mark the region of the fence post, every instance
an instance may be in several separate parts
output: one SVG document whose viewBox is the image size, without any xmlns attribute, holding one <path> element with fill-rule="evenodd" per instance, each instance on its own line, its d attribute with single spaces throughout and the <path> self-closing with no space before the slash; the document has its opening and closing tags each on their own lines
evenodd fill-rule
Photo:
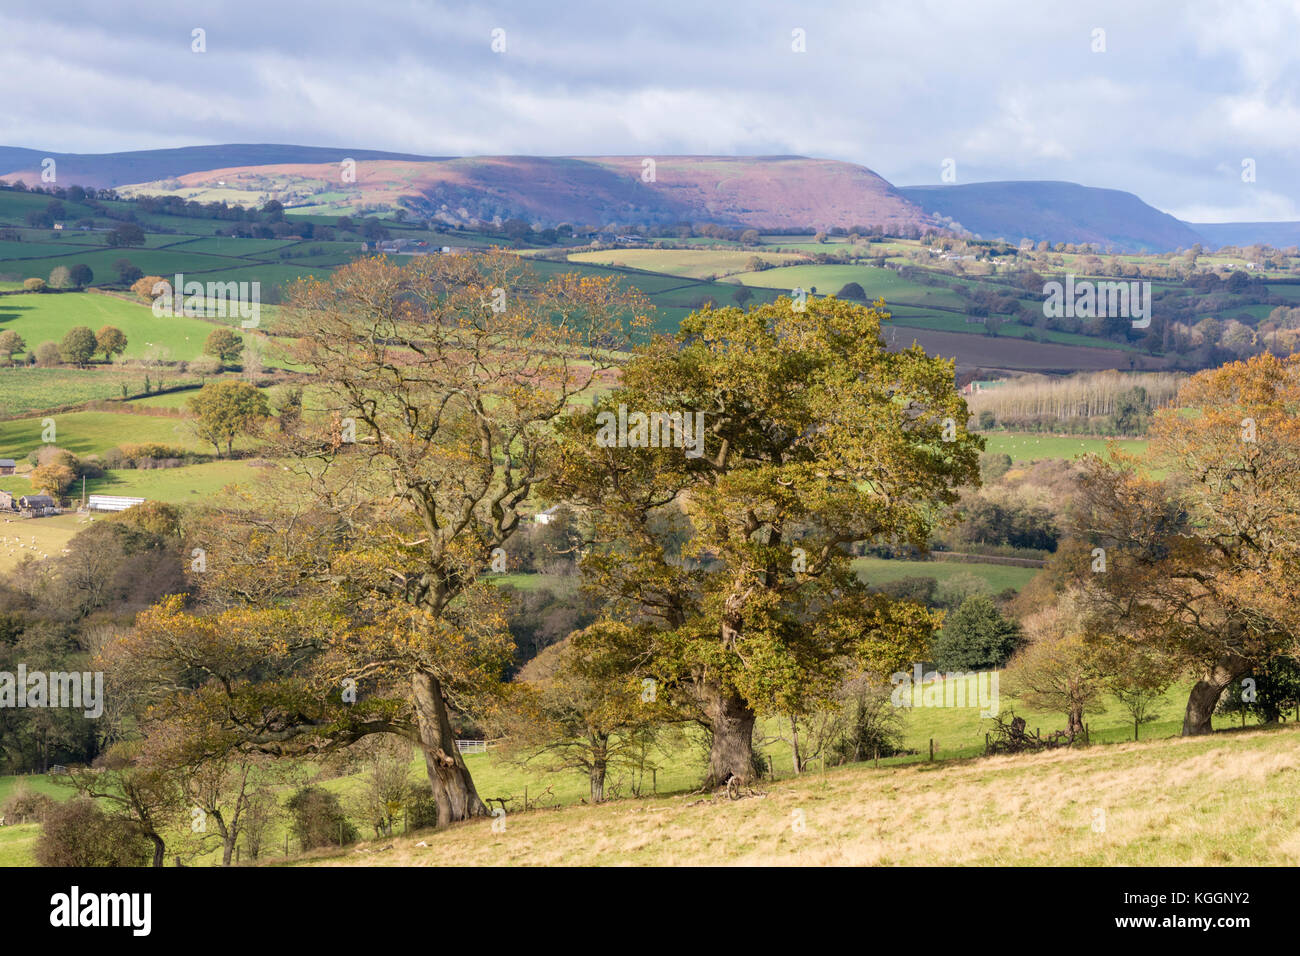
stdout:
<svg viewBox="0 0 1300 956">
<path fill-rule="evenodd" d="M 934 761 L 934 742 L 933 738 L 929 738 L 929 757 L 930 761 Z"/>
<path fill-rule="evenodd" d="M 990 734 L 986 731 L 985 740 L 985 755 L 989 754 L 990 740 Z"/>
<path fill-rule="evenodd" d="M 524 808 L 526 812 L 529 806 L 528 795 L 528 789 L 526 785 L 524 788 Z"/>
<path fill-rule="evenodd" d="M 289 855 L 289 835 L 286 831 L 285 840 L 285 858 L 287 859 Z"/>
<path fill-rule="evenodd" d="M 874 768 L 878 769 L 879 763 L 879 746 L 877 745 L 874 751 Z"/>
<path fill-rule="evenodd" d="M 657 796 L 657 769 L 652 768 L 652 785 L 653 791 Z"/>
</svg>

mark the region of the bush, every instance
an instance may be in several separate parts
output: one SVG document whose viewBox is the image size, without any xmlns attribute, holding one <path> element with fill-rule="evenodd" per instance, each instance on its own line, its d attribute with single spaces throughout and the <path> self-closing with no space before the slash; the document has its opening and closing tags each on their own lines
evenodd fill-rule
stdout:
<svg viewBox="0 0 1300 956">
<path fill-rule="evenodd" d="M 103 459 L 106 466 L 110 468 L 136 468 L 141 469 L 161 467 L 176 467 L 189 454 L 184 450 L 158 443 L 130 443 L 112 448 L 105 452 Z M 169 462 L 172 464 L 160 465 L 159 462 Z"/>
<path fill-rule="evenodd" d="M 54 805 L 54 801 L 45 794 L 38 793 L 21 781 L 0 807 L 0 813 L 6 825 L 41 822 L 45 819 L 48 810 Z"/>
<path fill-rule="evenodd" d="M 292 817 L 292 832 L 304 850 L 322 846 L 343 845 L 355 842 L 358 837 L 358 830 L 346 817 L 336 794 L 316 786 L 306 786 L 295 792 L 286 805 Z"/>
<path fill-rule="evenodd" d="M 37 293 L 44 292 L 46 288 L 46 284 L 45 280 L 37 277 L 32 277 L 24 280 L 23 285 L 24 290 L 28 292 L 35 292 Z"/>
<path fill-rule="evenodd" d="M 983 595 L 967 597 L 946 620 L 933 648 L 934 663 L 940 670 L 965 671 L 1001 667 L 1022 644 L 1021 626 L 1000 613 L 991 598 Z"/>
<path fill-rule="evenodd" d="M 35 849 L 35 855 L 39 865 L 47 867 L 121 867 L 146 865 L 152 857 L 152 848 L 148 841 L 126 822 L 104 814 L 94 799 L 79 795 L 62 804 L 53 803 L 48 809 Z"/>
</svg>

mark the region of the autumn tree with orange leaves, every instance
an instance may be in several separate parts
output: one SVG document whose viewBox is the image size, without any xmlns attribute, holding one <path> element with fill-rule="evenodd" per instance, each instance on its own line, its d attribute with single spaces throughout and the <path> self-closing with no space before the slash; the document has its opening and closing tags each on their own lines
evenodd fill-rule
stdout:
<svg viewBox="0 0 1300 956">
<path fill-rule="evenodd" d="M 1296 654 L 1300 647 L 1300 357 L 1264 354 L 1194 375 L 1181 390 L 1178 406 L 1158 412 L 1151 430 L 1147 462 L 1120 455 L 1087 461 L 1076 531 L 1084 546 L 1076 548 L 1073 575 L 1085 588 L 1115 640 L 1173 657 L 1198 677 L 1187 702 L 1183 735 L 1212 733 L 1211 716 L 1226 687 L 1278 653 Z"/>
</svg>

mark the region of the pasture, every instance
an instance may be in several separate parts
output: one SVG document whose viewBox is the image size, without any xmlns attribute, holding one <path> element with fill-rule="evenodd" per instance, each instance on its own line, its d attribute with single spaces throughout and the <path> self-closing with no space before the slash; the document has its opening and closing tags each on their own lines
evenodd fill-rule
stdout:
<svg viewBox="0 0 1300 956">
<path fill-rule="evenodd" d="M 1028 463 L 1051 458 L 1069 460 L 1088 454 L 1107 455 L 1110 443 L 1126 454 L 1140 455 L 1145 453 L 1148 443 L 1145 439 L 1113 438 L 1026 433 L 993 432 L 984 433 L 987 453 L 1008 454 L 1014 462 Z"/>
<path fill-rule="evenodd" d="M 807 260 L 804 256 L 791 254 L 714 249 L 615 249 L 571 254 L 567 259 L 571 262 L 638 269 L 669 275 L 706 280 L 751 270 L 751 259 L 758 258 L 765 262 L 783 266 Z"/>
<path fill-rule="evenodd" d="M 207 337 L 215 327 L 212 323 L 186 316 L 155 316 L 149 306 L 116 296 L 71 292 L 59 293 L 10 295 L 0 298 L 0 331 L 13 330 L 23 337 L 30 351 L 45 341 L 59 342 L 70 329 L 77 326 L 86 326 L 95 331 L 105 325 L 115 326 L 127 334 L 128 344 L 124 358 L 140 358 L 152 352 L 161 355 L 160 349 L 173 360 L 190 360 L 200 356 Z"/>
</svg>

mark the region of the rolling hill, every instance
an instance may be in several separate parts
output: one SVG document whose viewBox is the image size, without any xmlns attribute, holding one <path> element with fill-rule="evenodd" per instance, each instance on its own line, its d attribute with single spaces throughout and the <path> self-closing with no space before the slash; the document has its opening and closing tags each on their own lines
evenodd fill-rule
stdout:
<svg viewBox="0 0 1300 956">
<path fill-rule="evenodd" d="M 379 159 L 422 160 L 430 157 L 365 149 L 318 147 L 272 144 L 224 144 L 217 145 L 95 154 L 60 153 L 20 147 L 0 147 L 0 178 L 11 181 L 21 179 L 29 185 L 41 184 L 41 163 L 47 157 L 55 159 L 59 184 L 104 188 L 179 177 L 192 172 L 229 167 L 259 166 L 289 163 L 337 163 L 345 157 L 361 160 Z"/>
<path fill-rule="evenodd" d="M 945 216 L 983 238 L 998 238 L 1014 243 L 1023 238 L 1040 241 L 1096 244 L 1124 251 L 1170 251 L 1204 241 L 1192 226 L 1150 206 L 1131 193 L 1053 181 L 1010 181 L 941 186 L 916 186 L 899 188 L 899 193 L 931 214 Z"/>
<path fill-rule="evenodd" d="M 297 205 L 334 199 L 411 208 L 421 215 L 455 221 L 519 218 L 548 226 L 566 222 L 603 225 L 609 223 L 659 224 L 685 221 L 768 228 L 879 225 L 892 231 L 907 226 L 922 228 L 939 225 L 873 171 L 850 163 L 797 157 L 667 157 L 656 159 L 653 179 L 646 182 L 644 157 L 554 157 L 500 156 L 436 160 L 358 159 L 355 183 L 342 183 L 336 156 L 327 161 L 225 166 L 176 175 L 170 185 L 158 181 L 134 184 L 125 191 L 174 192 L 191 195 L 223 188 L 254 194 L 276 194 Z"/>
<path fill-rule="evenodd" d="M 1293 246 L 1300 246 L 1300 222 L 1288 221 L 1266 222 L 1188 223 L 1203 238 L 1205 245 L 1213 250 L 1226 245 L 1246 246 L 1258 243 L 1269 245 L 1277 249 L 1284 249 Z"/>
<path fill-rule="evenodd" d="M 1054 181 L 1010 181 L 941 186 L 896 187 L 867 167 L 849 162 L 794 156 L 507 156 L 439 157 L 365 149 L 268 144 L 227 144 L 100 154 L 57 153 L 22 147 L 0 147 L 0 180 L 39 184 L 43 159 L 55 159 L 59 184 L 117 188 L 125 194 L 177 194 L 193 200 L 257 203 L 272 195 L 302 211 L 340 214 L 359 208 L 407 208 L 422 216 L 456 224 L 520 218 L 538 225 L 658 225 L 681 222 L 705 222 L 762 229 L 882 227 L 890 235 L 956 225 L 982 238 L 1095 244 L 1118 251 L 1170 251 L 1200 242 L 1209 247 L 1265 243 L 1282 248 L 1300 243 L 1300 222 L 1187 223 L 1156 209 L 1129 192 Z M 356 162 L 355 181 L 343 182 L 339 164 L 348 157 Z"/>
</svg>

